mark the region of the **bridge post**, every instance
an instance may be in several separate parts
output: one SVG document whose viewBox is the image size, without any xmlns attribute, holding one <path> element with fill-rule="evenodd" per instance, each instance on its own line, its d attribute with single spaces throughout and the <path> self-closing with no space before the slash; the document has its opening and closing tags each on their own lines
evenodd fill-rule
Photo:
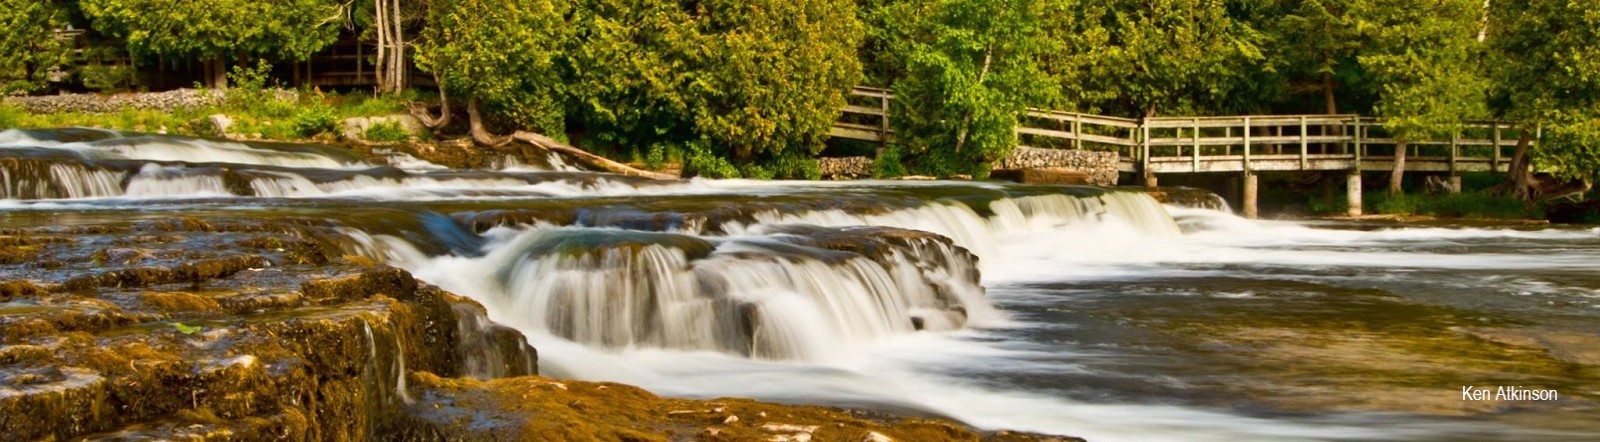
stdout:
<svg viewBox="0 0 1600 442">
<path fill-rule="evenodd" d="M 1462 191 L 1461 182 L 1461 177 L 1458 170 L 1458 164 L 1460 137 L 1460 131 L 1458 130 L 1451 133 L 1451 142 L 1448 162 L 1449 176 L 1449 187 L 1448 192 L 1451 194 L 1458 194 Z"/>
<path fill-rule="evenodd" d="M 1243 216 L 1248 219 L 1257 219 L 1259 215 L 1258 210 L 1258 174 L 1249 170 L 1245 170 L 1243 177 L 1243 190 L 1241 199 L 1243 206 Z"/>
<path fill-rule="evenodd" d="M 1347 177 L 1347 205 L 1348 203 L 1347 215 L 1354 217 L 1363 215 L 1362 198 L 1362 183 L 1360 170 L 1358 166 L 1357 168 L 1349 171 Z"/>
<path fill-rule="evenodd" d="M 1141 165 L 1140 169 L 1142 174 L 1144 187 L 1152 189 L 1158 187 L 1158 181 L 1156 175 L 1150 168 L 1150 157 L 1151 153 L 1150 136 L 1150 128 L 1147 121 L 1141 119 L 1139 131 L 1141 148 L 1140 149 Z"/>
</svg>

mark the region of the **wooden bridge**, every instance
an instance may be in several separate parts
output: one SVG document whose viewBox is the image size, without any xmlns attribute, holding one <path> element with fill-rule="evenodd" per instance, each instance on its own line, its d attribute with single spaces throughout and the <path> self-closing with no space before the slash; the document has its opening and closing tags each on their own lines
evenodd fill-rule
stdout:
<svg viewBox="0 0 1600 442">
<path fill-rule="evenodd" d="M 1361 214 L 1361 171 L 1389 171 L 1395 167 L 1398 142 L 1379 119 L 1348 115 L 1274 115 L 1207 117 L 1170 117 L 1131 119 L 1032 108 L 1024 115 L 1015 131 L 1021 145 L 1039 148 L 1086 149 L 1119 152 L 1119 171 L 1143 178 L 1144 185 L 1155 187 L 1158 174 L 1234 172 L 1244 174 L 1243 213 L 1251 218 L 1256 215 L 1257 171 L 1348 171 L 1347 192 L 1351 215 Z M 1516 143 L 1513 125 L 1502 122 L 1472 122 L 1445 140 L 1412 140 L 1407 143 L 1403 166 L 1406 171 L 1448 173 L 1452 192 L 1459 192 L 1461 172 L 1505 172 Z M 881 143 L 891 140 L 888 105 L 893 95 L 882 89 L 855 88 L 842 115 L 829 134 L 833 137 Z"/>
</svg>

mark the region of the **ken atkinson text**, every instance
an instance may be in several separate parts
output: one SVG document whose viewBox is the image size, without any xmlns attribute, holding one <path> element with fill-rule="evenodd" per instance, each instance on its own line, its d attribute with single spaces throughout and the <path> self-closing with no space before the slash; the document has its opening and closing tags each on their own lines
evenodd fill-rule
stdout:
<svg viewBox="0 0 1600 442">
<path fill-rule="evenodd" d="M 1518 386 L 1501 386 L 1494 388 L 1474 388 L 1474 386 L 1462 386 L 1462 400 L 1482 401 L 1487 400 L 1522 401 L 1551 401 L 1558 400 L 1558 392 L 1554 390 L 1525 389 Z"/>
</svg>

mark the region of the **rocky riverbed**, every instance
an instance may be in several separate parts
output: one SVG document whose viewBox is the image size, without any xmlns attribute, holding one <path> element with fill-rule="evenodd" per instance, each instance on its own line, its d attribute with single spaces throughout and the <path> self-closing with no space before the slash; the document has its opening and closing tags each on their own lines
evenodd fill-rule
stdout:
<svg viewBox="0 0 1600 442">
<path fill-rule="evenodd" d="M 626 385 L 556 380 L 537 376 L 536 353 L 520 332 L 490 322 L 479 304 L 417 281 L 407 272 L 379 265 L 358 253 L 334 221 L 282 217 L 269 220 L 184 218 L 75 225 L 65 216 L 44 226 L 0 229 L 0 440 L 114 439 L 119 440 L 900 440 L 1072 440 L 1011 432 L 980 432 L 950 421 L 820 407 L 785 406 L 738 399 L 704 401 L 662 398 Z"/>
</svg>

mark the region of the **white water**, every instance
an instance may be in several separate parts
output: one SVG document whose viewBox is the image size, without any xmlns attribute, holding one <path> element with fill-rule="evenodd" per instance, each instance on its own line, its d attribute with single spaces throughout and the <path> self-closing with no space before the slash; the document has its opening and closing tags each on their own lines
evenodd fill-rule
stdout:
<svg viewBox="0 0 1600 442">
<path fill-rule="evenodd" d="M 1357 439 L 1380 434 L 1354 425 L 1292 423 L 1170 406 L 1089 404 L 1066 398 L 1005 389 L 939 373 L 971 364 L 1028 364 L 1020 355 L 1049 349 L 1018 350 L 1013 343 L 984 341 L 982 331 L 914 332 L 883 318 L 906 314 L 891 299 L 913 302 L 920 297 L 914 286 L 883 275 L 870 263 L 829 266 L 811 262 L 776 262 L 757 259 L 723 260 L 751 250 L 722 246 L 700 265 L 686 264 L 674 249 L 651 246 L 632 256 L 609 255 L 574 266 L 567 262 L 521 258 L 519 251 L 542 232 L 499 234 L 503 238 L 482 258 L 442 257 L 429 259 L 413 253 L 393 253 L 390 257 L 426 280 L 485 303 L 493 319 L 521 329 L 540 350 L 542 371 L 551 375 L 636 384 L 664 394 L 695 397 L 748 396 L 775 400 L 858 404 L 909 409 L 950 416 L 978 426 L 1078 435 L 1095 440 L 1273 440 L 1317 438 L 1335 434 Z M 947 204 L 864 217 L 829 211 L 764 217 L 763 222 L 733 230 L 739 239 L 762 235 L 768 225 L 794 223 L 903 226 L 939 232 L 988 252 L 982 259 L 1004 262 L 1010 271 L 985 264 L 987 285 L 1006 284 L 1018 277 L 1067 269 L 1036 254 L 1101 258 L 1118 245 L 1100 241 L 1108 237 L 1133 236 L 1153 244 L 1175 241 L 1177 227 L 1158 204 L 1139 194 L 1114 194 L 1109 198 L 1034 197 L 994 204 L 995 217 L 983 218 L 964 206 Z M 715 274 L 731 297 L 755 303 L 773 330 L 772 336 L 758 337 L 778 349 L 778 353 L 753 352 L 755 359 L 721 347 L 713 332 L 719 325 L 696 284 Z M 983 301 L 971 298 L 976 326 L 1027 327 L 1005 322 Z M 638 303 L 617 304 L 616 299 L 655 299 L 660 318 L 640 318 Z M 666 325 L 659 335 L 639 337 L 639 323 Z M 572 311 L 551 322 L 551 305 L 565 306 Z M 590 321 L 588 329 L 574 334 L 575 322 Z M 684 272 L 686 266 L 716 270 Z"/>
<path fill-rule="evenodd" d="M 882 295 L 858 288 L 796 284 L 790 278 L 796 273 L 848 282 L 851 277 L 801 264 L 742 263 L 716 272 L 729 280 L 786 279 L 782 289 L 752 290 L 771 312 L 783 312 L 781 328 L 799 330 L 780 341 L 790 358 L 752 359 L 711 345 L 685 346 L 603 343 L 595 336 L 574 339 L 538 319 L 549 313 L 518 296 L 581 280 L 590 306 L 605 302 L 603 293 L 616 293 L 617 278 L 524 262 L 497 280 L 490 269 L 506 268 L 512 243 L 538 233 L 501 234 L 513 240 L 497 242 L 485 258 L 394 256 L 422 278 L 485 302 L 493 319 L 518 327 L 540 349 L 542 370 L 549 375 L 635 384 L 663 394 L 694 397 L 748 396 L 783 401 L 838 403 L 917 410 L 949 416 L 977 426 L 1076 435 L 1096 441 L 1241 441 L 1401 439 L 1471 433 L 1472 426 L 1356 415 L 1321 418 L 1256 418 L 1222 411 L 1156 404 L 1103 404 L 1032 392 L 958 374 L 979 365 L 988 372 L 1067 373 L 1084 369 L 1061 361 L 1063 349 L 1033 343 L 999 340 L 982 327 L 1021 328 L 1048 326 L 1003 320 L 973 320 L 978 329 L 932 332 L 869 329 L 874 320 L 820 307 L 842 301 L 806 299 L 836 291 L 869 300 Z M 986 286 L 999 296 L 1025 296 L 1014 290 L 995 290 L 1031 282 L 1153 277 L 1181 273 L 1180 265 L 1240 263 L 1293 266 L 1412 266 L 1448 269 L 1594 266 L 1595 256 L 1549 256 L 1514 260 L 1488 253 L 1456 255 L 1397 251 L 1392 248 L 1317 251 L 1315 247 L 1450 241 L 1475 238 L 1594 239 L 1596 231 L 1516 231 L 1497 229 L 1407 229 L 1360 231 L 1318 229 L 1295 223 L 1246 220 L 1221 212 L 1160 206 L 1142 195 L 1112 193 L 1107 198 L 1029 197 L 995 202 L 987 219 L 964 206 L 951 203 L 865 216 L 835 211 L 761 215 L 757 224 L 729 228 L 735 238 L 759 237 L 780 224 L 900 226 L 938 232 L 981 253 Z M 639 323 L 613 311 L 585 314 L 597 324 L 622 328 Z M 632 267 L 679 269 L 681 256 L 663 251 L 653 262 L 629 262 Z M 673 319 L 680 324 L 697 324 L 708 311 L 702 310 Z M 655 282 L 695 291 L 692 279 Z M 868 306 L 852 305 L 856 313 L 882 313 Z M 662 270 L 660 275 L 684 275 L 680 270 Z M 855 330 L 840 324 L 861 323 Z M 508 286 L 484 281 L 512 281 Z"/>
</svg>

